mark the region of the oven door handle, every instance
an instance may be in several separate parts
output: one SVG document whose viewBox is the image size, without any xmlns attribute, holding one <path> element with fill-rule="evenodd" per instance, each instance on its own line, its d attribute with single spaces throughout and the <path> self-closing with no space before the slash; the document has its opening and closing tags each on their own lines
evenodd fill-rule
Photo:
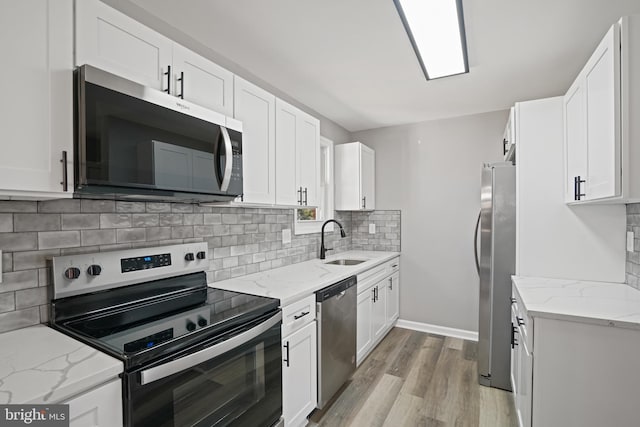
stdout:
<svg viewBox="0 0 640 427">
<path fill-rule="evenodd" d="M 190 368 L 225 353 L 254 339 L 282 321 L 282 312 L 278 313 L 251 329 L 230 338 L 220 343 L 181 358 L 172 361 L 159 366 L 147 369 L 140 373 L 141 385 L 145 385 L 164 378 Z"/>
</svg>

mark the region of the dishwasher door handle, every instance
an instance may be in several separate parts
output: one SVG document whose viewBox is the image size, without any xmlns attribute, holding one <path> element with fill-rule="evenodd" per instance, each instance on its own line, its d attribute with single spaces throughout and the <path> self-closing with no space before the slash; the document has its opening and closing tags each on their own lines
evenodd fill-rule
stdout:
<svg viewBox="0 0 640 427">
<path fill-rule="evenodd" d="M 343 291 L 335 295 L 336 299 L 340 299 L 346 295 L 346 290 Z"/>
</svg>

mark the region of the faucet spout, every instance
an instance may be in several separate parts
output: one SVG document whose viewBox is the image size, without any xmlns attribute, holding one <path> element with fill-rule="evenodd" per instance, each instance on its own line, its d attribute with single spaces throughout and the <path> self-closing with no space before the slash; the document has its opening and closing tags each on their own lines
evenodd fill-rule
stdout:
<svg viewBox="0 0 640 427">
<path fill-rule="evenodd" d="M 345 238 L 346 236 L 346 232 L 345 232 L 343 227 L 339 222 L 334 219 L 329 219 L 323 223 L 321 230 L 321 240 L 320 255 L 320 259 L 325 259 L 326 257 L 326 252 L 330 250 L 332 250 L 332 248 L 325 248 L 324 241 L 324 230 L 326 225 L 331 222 L 335 223 L 339 226 L 340 230 L 341 238 Z"/>
</svg>

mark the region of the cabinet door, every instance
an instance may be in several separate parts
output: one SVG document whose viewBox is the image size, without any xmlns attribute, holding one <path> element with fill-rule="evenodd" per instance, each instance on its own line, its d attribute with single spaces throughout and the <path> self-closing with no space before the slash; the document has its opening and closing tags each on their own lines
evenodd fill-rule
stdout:
<svg viewBox="0 0 640 427">
<path fill-rule="evenodd" d="M 387 328 L 387 317 L 386 312 L 387 294 L 386 290 L 387 282 L 385 278 L 373 287 L 376 291 L 376 298 L 372 306 L 372 321 L 373 339 L 375 343 L 383 336 Z"/>
<path fill-rule="evenodd" d="M 373 343 L 372 324 L 372 309 L 374 294 L 373 288 L 360 293 L 357 299 L 357 355 L 356 359 L 358 364 L 365 358 L 371 348 Z"/>
<path fill-rule="evenodd" d="M 283 101 L 276 99 L 276 203 L 283 205 L 299 205 L 299 189 L 296 178 L 296 140 L 298 132 L 297 127 L 297 109 Z"/>
<path fill-rule="evenodd" d="M 73 189 L 73 116 L 72 86 L 73 50 L 73 2 L 69 0 L 26 0 L 5 2 L 0 5 L 0 49 L 7 61 L 0 71 L 0 91 L 5 101 L 0 106 L 0 127 L 3 131 L 0 146 L 0 195 L 13 197 L 60 198 L 71 197 Z M 68 192 L 62 187 L 64 165 L 67 171 Z M 63 151 L 67 153 L 67 164 L 62 165 Z"/>
<path fill-rule="evenodd" d="M 275 96 L 252 84 L 236 76 L 234 80 L 234 117 L 243 122 L 243 178 L 244 192 L 243 201 L 251 203 L 261 203 L 274 204 L 276 200 L 276 172 L 275 165 L 276 161 L 275 100 Z"/>
<path fill-rule="evenodd" d="M 571 87 L 565 96 L 563 101 L 564 107 L 564 132 L 566 156 L 566 166 L 565 201 L 570 202 L 575 200 L 576 193 L 577 189 L 576 184 L 576 179 L 587 181 L 587 155 L 586 122 L 585 100 L 584 87 L 581 79 L 578 79 L 575 84 Z M 580 183 L 580 191 L 584 194 L 585 187 L 585 183 Z"/>
<path fill-rule="evenodd" d="M 172 41 L 129 17 L 97 0 L 83 0 L 75 2 L 76 12 L 76 65 L 90 64 L 96 67 L 152 88 L 166 90 L 169 76 L 165 74 L 172 63 Z"/>
<path fill-rule="evenodd" d="M 229 116 L 233 116 L 233 74 L 229 71 L 188 49 L 180 45 L 173 43 L 173 65 L 172 76 L 173 80 L 172 85 L 175 89 L 171 92 L 181 98 Z"/>
<path fill-rule="evenodd" d="M 588 156 L 588 172 L 586 194 L 588 199 L 596 199 L 615 196 L 620 194 L 621 175 L 620 170 L 621 141 L 620 136 L 621 127 L 620 116 L 620 48 L 619 27 L 616 23 L 609 31 L 590 59 L 584 71 L 585 81 L 586 113 Z"/>
<path fill-rule="evenodd" d="M 386 280 L 386 294 L 387 302 L 386 300 L 387 308 L 386 312 L 387 320 L 387 327 L 391 326 L 399 317 L 399 287 L 400 289 L 399 273 L 395 273 Z"/>
<path fill-rule="evenodd" d="M 320 169 L 320 146 L 319 141 L 320 133 L 318 120 L 301 111 L 298 111 L 298 116 L 296 146 L 296 155 L 297 159 L 296 166 L 297 186 L 303 188 L 303 204 L 306 206 L 318 206 L 318 192 Z"/>
<path fill-rule="evenodd" d="M 122 387 L 120 379 L 110 382 L 63 403 L 69 404 L 70 420 L 69 427 L 111 427 L 122 426 L 123 421 L 122 408 Z"/>
<path fill-rule="evenodd" d="M 283 339 L 283 414 L 285 421 L 285 426 L 300 426 L 304 425 L 307 417 L 317 405 L 317 337 L 316 322 L 314 321 L 303 328 Z"/>
<path fill-rule="evenodd" d="M 375 210 L 375 151 L 361 144 L 360 170 L 361 178 L 362 209 L 367 210 Z"/>
<path fill-rule="evenodd" d="M 517 413 L 519 418 L 521 427 L 531 427 L 532 423 L 532 400 L 533 358 L 526 345 L 526 340 L 523 339 L 518 342 L 518 353 L 519 357 L 518 366 L 519 371 L 518 378 L 518 400 Z"/>
</svg>

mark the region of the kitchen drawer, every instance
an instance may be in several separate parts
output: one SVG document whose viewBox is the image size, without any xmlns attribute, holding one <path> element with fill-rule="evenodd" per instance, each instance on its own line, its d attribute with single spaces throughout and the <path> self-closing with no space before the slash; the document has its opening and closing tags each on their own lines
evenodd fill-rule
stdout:
<svg viewBox="0 0 640 427">
<path fill-rule="evenodd" d="M 397 257 L 382 264 L 368 270 L 357 275 L 358 287 L 358 293 L 364 292 L 373 285 L 377 283 L 381 280 L 393 274 L 398 271 L 400 266 L 399 257 Z"/>
<path fill-rule="evenodd" d="M 283 307 L 282 312 L 283 316 L 282 331 L 282 336 L 285 337 L 291 333 L 301 328 L 312 321 L 316 319 L 316 298 L 315 294 L 311 294 L 311 295 L 301 300 Z"/>
<path fill-rule="evenodd" d="M 534 328 L 533 320 L 527 313 L 520 297 L 514 285 L 512 288 L 512 309 L 518 322 L 518 331 L 521 340 L 525 341 L 527 347 L 530 352 L 533 352 L 533 326 Z"/>
</svg>

